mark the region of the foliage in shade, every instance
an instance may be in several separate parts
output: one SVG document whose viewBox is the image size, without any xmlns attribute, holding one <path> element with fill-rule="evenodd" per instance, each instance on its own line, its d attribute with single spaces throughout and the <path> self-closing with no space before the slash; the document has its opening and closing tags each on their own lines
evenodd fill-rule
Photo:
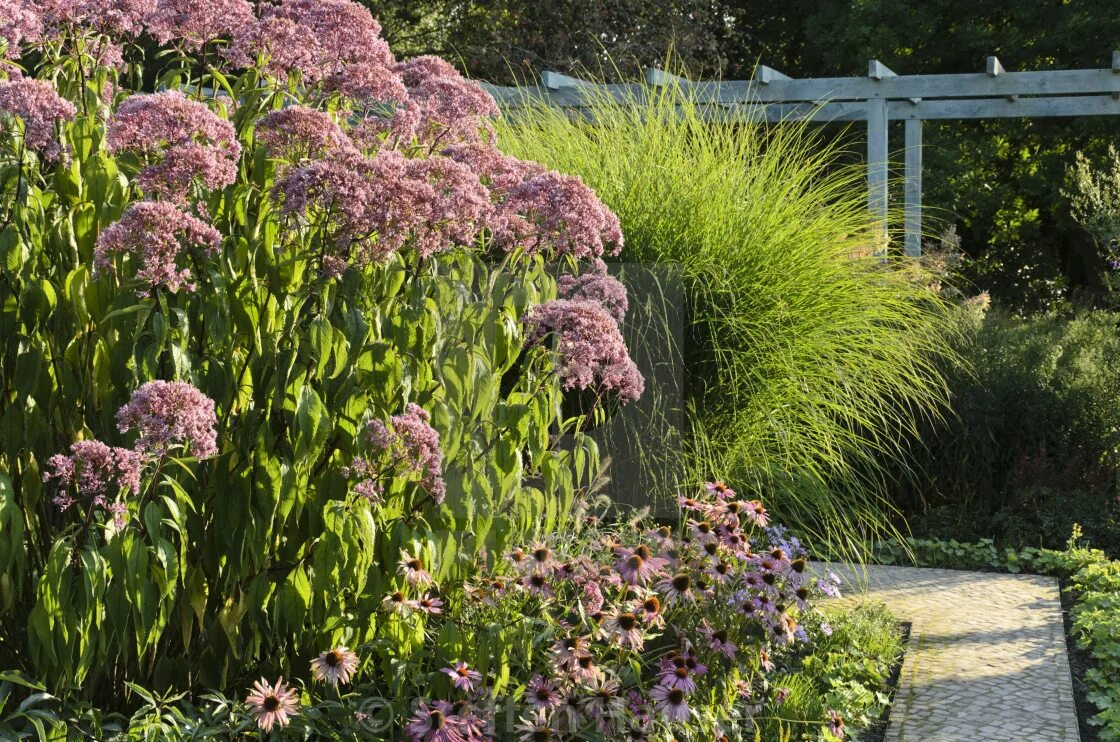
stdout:
<svg viewBox="0 0 1120 742">
<path fill-rule="evenodd" d="M 685 351 L 691 410 L 691 452 L 681 479 L 698 478 L 703 471 L 720 471 L 763 488 L 781 516 L 820 535 L 813 547 L 852 546 L 849 536 L 885 528 L 889 506 L 883 499 L 873 453 L 893 454 L 921 416 L 940 413 L 948 395 L 937 363 L 955 329 L 945 321 L 944 303 L 917 265 L 875 258 L 875 228 L 867 214 L 861 172 L 838 163 L 840 152 L 814 138 L 806 128 L 788 125 L 769 128 L 732 121 L 731 115 L 698 105 L 685 88 L 669 85 L 627 108 L 602 99 L 585 108 L 586 119 L 540 105 L 516 112 L 497 126 L 504 150 L 581 177 L 619 217 L 627 239 L 626 260 L 679 263 L 688 289 L 690 334 Z"/>
</svg>

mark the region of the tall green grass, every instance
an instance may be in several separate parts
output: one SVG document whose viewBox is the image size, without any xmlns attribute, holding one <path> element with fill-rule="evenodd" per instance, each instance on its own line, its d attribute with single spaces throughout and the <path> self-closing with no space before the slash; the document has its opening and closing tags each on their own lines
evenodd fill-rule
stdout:
<svg viewBox="0 0 1120 742">
<path fill-rule="evenodd" d="M 497 128 L 503 150 L 582 177 L 620 216 L 627 240 L 623 260 L 680 264 L 687 288 L 689 327 L 685 356 L 689 411 L 688 452 L 672 487 L 714 476 L 760 491 L 781 517 L 813 535 L 818 552 L 851 551 L 863 538 L 893 528 L 878 456 L 900 453 L 901 440 L 913 434 L 918 417 L 941 413 L 948 395 L 937 361 L 949 351 L 945 303 L 912 262 L 876 258 L 878 228 L 867 213 L 862 169 L 843 164 L 842 151 L 799 124 L 770 126 L 735 122 L 730 114 L 703 106 L 685 87 L 667 86 L 622 107 L 603 95 L 577 116 L 542 104 L 513 111 Z"/>
</svg>

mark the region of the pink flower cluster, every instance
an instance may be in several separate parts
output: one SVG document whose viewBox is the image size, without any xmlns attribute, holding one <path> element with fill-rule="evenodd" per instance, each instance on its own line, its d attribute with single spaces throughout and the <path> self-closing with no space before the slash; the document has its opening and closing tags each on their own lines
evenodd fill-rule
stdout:
<svg viewBox="0 0 1120 742">
<path fill-rule="evenodd" d="M 255 130 L 256 140 L 265 146 L 273 156 L 283 158 L 291 162 L 322 158 L 335 152 L 353 150 L 353 145 L 347 135 L 329 114 L 299 105 L 294 105 L 268 114 L 258 121 Z"/>
<path fill-rule="evenodd" d="M 0 81 L 0 113 L 19 118 L 23 123 L 23 139 L 26 147 L 37 152 L 48 160 L 57 160 L 62 153 L 62 147 L 55 135 L 56 126 L 62 121 L 73 119 L 77 110 L 70 102 L 60 96 L 50 82 L 27 78 L 18 78 L 10 81 Z"/>
<path fill-rule="evenodd" d="M 124 505 L 115 498 L 123 491 L 138 495 L 143 460 L 140 454 L 128 449 L 111 447 L 97 440 L 82 440 L 71 445 L 69 456 L 57 454 L 49 458 L 47 463 L 51 470 L 43 475 L 43 481 L 55 480 L 60 488 L 53 501 L 63 512 L 77 501 L 68 490 L 72 486 L 77 490 L 77 494 L 91 499 L 91 506 L 111 513 L 118 528 L 123 524 Z"/>
<path fill-rule="evenodd" d="M 215 402 L 186 382 L 157 380 L 148 382 L 134 392 L 129 402 L 117 411 L 118 428 L 123 433 L 136 429 L 140 435 L 134 448 L 146 456 L 160 458 L 176 447 L 182 447 L 197 459 L 205 459 L 217 454 Z"/>
<path fill-rule="evenodd" d="M 527 346 L 542 345 L 549 336 L 555 339 L 558 373 L 565 389 L 583 389 L 592 388 L 603 391 L 613 391 L 622 402 L 634 401 L 640 397 L 644 389 L 644 379 L 631 359 L 614 317 L 597 302 L 559 299 L 534 307 L 523 320 L 528 330 L 525 340 Z"/>
<path fill-rule="evenodd" d="M 442 503 L 446 493 L 446 486 L 442 476 L 442 453 L 439 434 L 430 424 L 430 414 L 418 405 L 410 403 L 403 414 L 391 416 L 388 422 L 376 419 L 367 422 L 364 441 L 376 455 L 385 454 L 388 458 L 388 465 L 379 469 L 371 458 L 357 456 L 352 464 L 343 470 L 343 476 L 360 478 L 354 490 L 370 499 L 375 499 L 381 492 L 380 477 L 386 474 L 391 477 L 400 472 L 417 477 L 420 486 L 436 504 Z"/>
<path fill-rule="evenodd" d="M 265 59 L 266 69 L 275 75 L 285 77 L 296 71 L 305 85 L 323 84 L 325 91 L 337 91 L 350 98 L 369 103 L 404 99 L 405 91 L 399 77 L 393 73 L 394 58 L 387 44 L 380 36 L 381 27 L 364 7 L 349 0 L 282 0 L 274 5 L 263 5 L 259 22 L 244 25 L 236 36 L 230 57 L 237 63 L 246 64 L 260 56 Z"/>
<path fill-rule="evenodd" d="M 148 32 L 161 43 L 174 42 L 186 49 L 196 50 L 211 41 L 228 36 L 254 23 L 253 6 L 245 0 L 156 0 L 154 10 L 145 17 Z"/>
<path fill-rule="evenodd" d="M 560 298 L 576 301 L 588 301 L 596 303 L 604 308 L 620 324 L 624 319 L 629 307 L 627 291 L 624 285 L 617 279 L 607 274 L 604 264 L 601 272 L 590 272 L 575 276 L 564 274 L 557 279 L 557 287 Z"/>
<path fill-rule="evenodd" d="M 619 218 L 603 204 L 589 187 L 578 177 L 549 171 L 531 178 L 511 188 L 500 209 L 503 218 L 494 226 L 495 243 L 509 251 L 519 247 L 532 254 L 547 249 L 576 258 L 597 258 L 605 254 L 615 255 L 622 249 L 623 239 Z"/>
<path fill-rule="evenodd" d="M 186 200 L 191 184 L 196 180 L 209 189 L 223 188 L 236 180 L 241 149 L 232 123 L 219 117 L 203 103 L 189 100 L 179 91 L 166 91 L 162 93 L 133 95 L 122 103 L 107 125 L 106 138 L 109 150 L 114 153 L 129 151 L 148 157 L 161 157 L 159 162 L 146 167 L 138 174 L 138 182 L 146 193 L 179 201 Z"/>
<path fill-rule="evenodd" d="M 329 230 L 339 261 L 350 259 L 358 265 L 379 261 L 408 244 L 425 256 L 474 241 L 487 220 L 491 205 L 485 188 L 469 168 L 447 158 L 410 159 L 393 150 L 382 150 L 371 158 L 355 153 L 346 153 L 291 170 L 274 188 L 274 195 L 282 200 L 284 213 L 290 217 L 305 218 Z"/>
<path fill-rule="evenodd" d="M 51 35 L 62 35 L 72 26 L 86 26 L 101 32 L 121 36 L 125 35 L 136 36 L 141 32 L 145 19 L 155 7 L 155 0 L 24 0 L 23 6 L 36 13 L 40 18 L 43 25 Z"/>
<path fill-rule="evenodd" d="M 492 141 L 493 133 L 488 121 L 500 114 L 493 98 L 475 82 L 464 79 L 452 65 L 435 56 L 422 56 L 400 64 L 395 67 L 407 90 L 407 101 L 404 106 L 409 112 L 409 120 L 413 122 L 413 133 L 421 143 L 432 147 L 460 142 L 478 142 L 483 131 Z"/>
<path fill-rule="evenodd" d="M 141 264 L 135 275 L 142 283 L 152 288 L 161 287 L 175 293 L 182 287 L 191 292 L 195 288 L 190 270 L 178 266 L 179 255 L 193 247 L 209 255 L 218 252 L 222 236 L 215 228 L 165 202 L 141 201 L 130 206 L 119 221 L 104 229 L 100 235 L 94 251 L 94 274 L 114 271 L 113 254 L 128 254 Z M 137 293 L 142 296 L 148 296 L 149 288 L 141 288 Z"/>
<path fill-rule="evenodd" d="M 0 0 L 0 46 L 4 47 L 0 57 L 0 62 L 6 58 L 14 59 L 19 57 L 22 44 L 38 41 L 42 32 L 42 19 L 38 12 L 23 0 Z"/>
<path fill-rule="evenodd" d="M 74 505 L 79 497 L 91 501 L 89 506 L 110 513 L 117 527 L 123 527 L 127 506 L 119 497 L 123 494 L 139 495 L 143 468 L 153 457 L 162 457 L 173 446 L 189 447 L 196 458 L 205 458 L 216 453 L 214 402 L 190 385 L 182 382 L 153 381 L 144 385 L 133 394 L 129 402 L 118 410 L 117 417 L 121 433 L 137 427 L 141 434 L 133 449 L 111 447 L 101 441 L 89 440 L 75 442 L 70 449 L 70 455 L 56 454 L 46 461 L 51 470 L 43 474 L 44 482 L 55 480 L 59 487 L 53 502 L 63 511 Z"/>
</svg>

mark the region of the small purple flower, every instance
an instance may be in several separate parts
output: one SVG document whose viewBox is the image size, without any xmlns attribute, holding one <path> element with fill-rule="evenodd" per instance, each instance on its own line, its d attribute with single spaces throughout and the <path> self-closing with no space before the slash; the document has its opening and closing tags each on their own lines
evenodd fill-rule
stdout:
<svg viewBox="0 0 1120 742">
<path fill-rule="evenodd" d="M 469 693 L 474 690 L 475 684 L 481 681 L 482 675 L 477 671 L 472 669 L 464 662 L 458 662 L 454 667 L 442 668 L 440 671 L 446 674 L 452 679 L 453 687 Z"/>
</svg>

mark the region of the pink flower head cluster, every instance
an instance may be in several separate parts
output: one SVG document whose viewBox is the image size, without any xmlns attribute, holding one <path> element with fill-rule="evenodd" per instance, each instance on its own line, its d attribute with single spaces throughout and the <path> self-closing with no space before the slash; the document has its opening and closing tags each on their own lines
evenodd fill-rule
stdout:
<svg viewBox="0 0 1120 742">
<path fill-rule="evenodd" d="M 628 297 L 626 288 L 619 280 L 607 274 L 603 265 L 603 272 L 590 272 L 575 276 L 564 274 L 557 279 L 558 294 L 561 298 L 576 301 L 588 301 L 600 304 L 619 324 L 623 321 L 628 310 Z"/>
<path fill-rule="evenodd" d="M 341 261 L 348 258 L 361 265 L 380 260 L 410 243 L 424 256 L 474 241 L 486 221 L 492 207 L 485 188 L 468 167 L 447 158 L 410 159 L 393 150 L 383 150 L 371 158 L 353 153 L 318 161 L 290 171 L 275 187 L 274 195 L 282 200 L 284 214 L 320 222 L 330 231 Z"/>
<path fill-rule="evenodd" d="M 464 79 L 456 69 L 444 60 L 434 56 L 422 56 L 400 64 L 396 68 L 407 90 L 408 96 L 405 108 L 413 125 L 413 133 L 422 144 L 431 145 L 480 141 L 483 131 L 491 141 L 493 133 L 488 120 L 499 116 L 499 111 L 493 98 L 475 82 Z"/>
<path fill-rule="evenodd" d="M 67 33 L 69 28 L 76 26 L 84 26 L 100 32 L 121 36 L 126 35 L 135 36 L 140 34 L 146 18 L 155 7 L 155 0 L 32 0 L 24 4 L 32 7 L 51 34 L 60 35 Z"/>
<path fill-rule="evenodd" d="M 177 90 L 151 94 L 136 94 L 124 101 L 109 121 L 106 132 L 107 143 L 111 152 L 129 151 L 148 157 L 162 156 L 160 161 L 142 169 L 137 180 L 146 193 L 181 201 L 185 198 L 192 183 L 197 181 L 210 190 L 225 187 L 236 179 L 241 148 L 231 123 L 219 117 L 203 103 L 189 100 Z"/>
<path fill-rule="evenodd" d="M 600 258 L 603 254 L 616 255 L 622 249 L 623 237 L 618 218 L 579 177 L 548 171 L 530 178 L 512 187 L 499 208 L 499 217 L 494 227 L 494 242 L 508 251 L 520 247 L 530 253 L 551 249 L 558 254 L 580 258 Z"/>
<path fill-rule="evenodd" d="M 147 382 L 134 392 L 129 402 L 117 411 L 118 427 L 122 433 L 135 429 L 139 434 L 135 449 L 147 456 L 160 458 L 176 447 L 183 447 L 197 459 L 209 458 L 217 453 L 215 424 L 216 420 L 214 401 L 186 382 L 156 380 Z"/>
<path fill-rule="evenodd" d="M 196 50 L 211 41 L 231 35 L 255 22 L 252 5 L 245 0 L 156 0 L 154 9 L 146 18 L 147 31 L 162 44 L 174 42 L 186 49 Z"/>
<path fill-rule="evenodd" d="M 56 126 L 62 121 L 73 119 L 77 109 L 70 102 L 60 96 L 52 85 L 46 81 L 27 78 L 20 78 L 8 81 L 0 81 L 0 113 L 20 119 L 23 123 L 23 139 L 26 147 L 37 152 L 47 160 L 57 160 L 62 152 L 62 147 L 55 135 Z"/>
<path fill-rule="evenodd" d="M 14 59 L 19 57 L 22 44 L 38 41 L 42 32 L 43 23 L 40 14 L 24 0 L 0 0 L 0 63 L 4 58 Z"/>
<path fill-rule="evenodd" d="M 353 145 L 347 135 L 329 114 L 303 106 L 295 105 L 268 114 L 258 122 L 255 131 L 256 139 L 267 148 L 272 155 L 293 162 L 308 159 L 318 159 L 335 152 L 353 150 Z"/>
<path fill-rule="evenodd" d="M 221 240 L 220 233 L 213 227 L 165 202 L 142 201 L 131 205 L 119 221 L 102 231 L 94 251 L 94 273 L 114 272 L 113 254 L 127 254 L 141 264 L 135 275 L 145 286 L 165 288 L 172 293 L 182 288 L 193 292 L 192 274 L 188 269 L 179 267 L 178 260 L 181 253 L 193 247 L 209 254 L 217 253 Z M 146 297 L 150 291 L 143 287 L 138 293 Z"/>
<path fill-rule="evenodd" d="M 128 449 L 111 447 L 97 440 L 82 440 L 71 445 L 70 455 L 57 454 L 49 458 L 47 463 L 51 470 L 43 475 L 44 481 L 56 480 L 60 489 L 53 502 L 62 510 L 66 510 L 78 500 L 68 491 L 72 485 L 77 495 L 90 500 L 91 506 L 111 513 L 118 527 L 123 525 L 123 515 L 126 509 L 117 498 L 123 491 L 134 495 L 139 493 L 141 472 L 143 460 L 140 454 Z"/>
<path fill-rule="evenodd" d="M 541 344 L 550 336 L 556 340 L 557 369 L 565 389 L 582 389 L 593 388 L 604 391 L 613 391 L 622 402 L 638 400 L 644 389 L 644 379 L 629 356 L 626 346 L 615 320 L 607 310 L 595 302 L 559 299 L 534 307 L 523 320 L 528 329 L 525 341 L 527 345 Z"/>
<path fill-rule="evenodd" d="M 766 678 L 800 661 L 787 646 L 811 640 L 801 623 L 810 624 L 816 592 L 802 551 L 785 552 L 783 531 L 758 528 L 734 493 L 719 498 L 710 488 L 705 496 L 681 498 L 687 519 L 678 530 L 635 522 L 600 534 L 596 540 L 560 538 L 514 549 L 506 555 L 511 571 L 497 567 L 482 587 L 466 586 L 467 599 L 480 610 L 501 604 L 505 616 L 513 605 L 526 616 L 544 617 L 554 638 L 549 656 L 538 657 L 522 671 L 529 676 L 521 702 L 530 718 L 520 728 L 560 739 L 592 729 L 604 739 L 645 738 L 640 732 L 659 722 L 672 726 L 692 724 L 694 699 L 709 705 L 714 694 L 723 697 L 728 675 L 746 678 L 720 717 L 746 723 L 765 706 L 760 702 L 766 692 L 775 706 L 789 695 Z M 482 679 L 465 677 L 466 665 L 444 669 L 467 694 Z"/>
<path fill-rule="evenodd" d="M 498 149 L 483 142 L 463 142 L 449 146 L 442 151 L 444 155 L 469 166 L 478 174 L 489 189 L 493 200 L 497 203 L 504 201 L 512 188 L 530 179 L 548 172 L 546 168 L 538 163 L 524 160 L 502 154 Z"/>
<path fill-rule="evenodd" d="M 403 414 L 392 416 L 387 423 L 381 420 L 372 420 L 366 425 L 365 442 L 373 451 L 389 455 L 389 472 L 401 472 L 417 477 L 420 486 L 436 504 L 443 502 L 446 490 L 442 474 L 442 453 L 439 434 L 430 424 L 430 414 L 418 405 L 410 403 Z M 373 473 L 373 467 L 368 459 L 358 458 L 347 474 L 355 472 L 369 479 Z"/>
<path fill-rule="evenodd" d="M 405 96 L 404 86 L 393 70 L 395 59 L 387 44 L 380 36 L 381 27 L 367 9 L 350 0 L 282 0 L 274 5 L 264 5 L 259 22 L 243 26 L 235 39 L 231 55 L 233 61 L 244 64 L 262 56 L 266 61 L 266 70 L 279 77 L 297 71 L 304 85 L 321 84 L 327 92 L 337 91 L 350 98 L 369 103 L 402 100 Z"/>
</svg>

